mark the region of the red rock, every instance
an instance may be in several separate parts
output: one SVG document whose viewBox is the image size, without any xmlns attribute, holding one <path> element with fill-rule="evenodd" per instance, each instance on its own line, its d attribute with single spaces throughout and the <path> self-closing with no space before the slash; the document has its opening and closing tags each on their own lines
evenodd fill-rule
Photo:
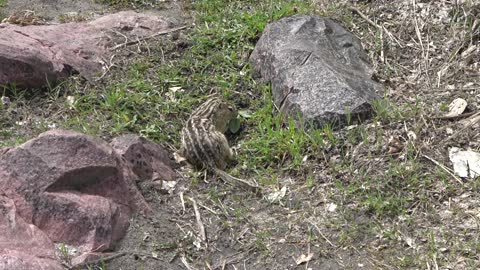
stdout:
<svg viewBox="0 0 480 270">
<path fill-rule="evenodd" d="M 115 138 L 111 143 L 112 146 L 118 154 L 125 158 L 125 159 L 132 167 L 133 172 L 139 177 L 139 180 L 153 180 L 153 178 L 168 181 L 175 181 L 178 175 L 172 170 L 172 163 L 168 156 L 168 152 L 164 150 L 161 146 L 154 143 L 140 136 L 129 134 L 130 135 L 125 135 Z"/>
<path fill-rule="evenodd" d="M 20 146 L 9 150 L 0 155 L 0 189 L 15 202 L 18 214 L 27 222 L 36 226 L 49 236 L 51 240 L 75 246 L 84 253 L 97 252 L 113 249 L 118 240 L 125 234 L 130 216 L 134 212 L 150 213 L 151 210 L 138 190 L 135 184 L 137 178 L 128 165 L 109 145 L 104 142 L 79 133 L 59 130 L 53 130 L 44 133 Z"/>
<path fill-rule="evenodd" d="M 43 194 L 45 199 L 44 203 L 36 206 L 35 213 L 34 224 L 50 235 L 51 240 L 58 243 L 66 243 L 78 247 L 82 246 L 82 250 L 89 251 L 94 250 L 99 252 L 113 248 L 117 241 L 122 238 L 129 224 L 129 215 L 122 211 L 120 206 L 108 199 L 101 196 L 84 194 L 77 192 L 56 192 L 52 193 L 46 192 Z"/>
<path fill-rule="evenodd" d="M 43 269 L 60 270 L 64 269 L 60 263 L 56 260 L 55 255 L 53 242 L 40 230 L 35 226 L 27 223 L 17 214 L 14 202 L 10 199 L 3 195 L 0 196 L 0 270 L 9 270 L 13 269 L 32 270 Z"/>
<path fill-rule="evenodd" d="M 123 36 L 111 34 L 118 31 L 133 40 L 163 31 L 171 27 L 171 23 L 158 16 L 136 13 L 131 10 L 105 16 L 89 22 L 77 22 L 54 25 L 36 25 L 22 26 L 7 24 L 0 24 L 0 85 L 5 85 L 9 83 L 14 83 L 20 87 L 40 87 L 46 85 L 46 78 L 51 83 L 67 77 L 73 72 L 78 72 L 89 80 L 101 73 L 103 59 L 108 59 L 110 54 L 108 48 L 126 41 Z"/>
</svg>

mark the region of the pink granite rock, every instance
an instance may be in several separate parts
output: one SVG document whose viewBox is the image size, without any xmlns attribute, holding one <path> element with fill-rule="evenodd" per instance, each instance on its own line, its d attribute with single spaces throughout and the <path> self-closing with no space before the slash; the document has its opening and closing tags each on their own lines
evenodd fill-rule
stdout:
<svg viewBox="0 0 480 270">
<path fill-rule="evenodd" d="M 166 151 L 160 146 L 138 135 L 128 134 L 115 138 L 111 143 L 112 146 L 118 154 L 125 158 L 125 159 L 132 167 L 133 172 L 139 177 L 139 180 L 158 180 L 173 181 L 177 179 L 177 174 L 172 169 L 172 163 L 168 156 L 168 152 Z"/>
<path fill-rule="evenodd" d="M 110 52 L 109 48 L 117 44 L 125 42 L 125 36 L 132 40 L 154 34 L 172 27 L 171 23 L 160 17 L 152 15 L 136 13 L 132 11 L 126 11 L 108 15 L 89 22 L 77 22 L 53 25 L 36 25 L 22 26 L 7 24 L 0 24 L 0 85 L 14 83 L 20 87 L 40 87 L 46 85 L 47 80 L 51 83 L 67 77 L 72 73 L 78 72 L 87 79 L 91 79 L 100 74 L 101 76 L 103 59 L 109 59 Z"/>
<path fill-rule="evenodd" d="M 60 270 L 64 269 L 60 263 L 56 260 L 54 250 L 53 242 L 40 230 L 35 226 L 31 224 L 27 224 L 17 213 L 14 201 L 0 194 L 0 270 L 20 269 L 25 270 L 43 269 Z"/>
<path fill-rule="evenodd" d="M 151 210 L 138 190 L 135 184 L 137 177 L 131 170 L 130 166 L 109 145 L 104 142 L 76 132 L 57 130 L 53 130 L 44 133 L 20 146 L 6 151 L 0 155 L 0 189 L 4 194 L 15 202 L 16 213 L 28 223 L 33 224 L 45 233 L 51 240 L 75 246 L 82 252 L 80 256 L 90 252 L 100 252 L 113 249 L 118 240 L 123 237 L 129 224 L 129 218 L 133 212 L 151 213 Z"/>
</svg>

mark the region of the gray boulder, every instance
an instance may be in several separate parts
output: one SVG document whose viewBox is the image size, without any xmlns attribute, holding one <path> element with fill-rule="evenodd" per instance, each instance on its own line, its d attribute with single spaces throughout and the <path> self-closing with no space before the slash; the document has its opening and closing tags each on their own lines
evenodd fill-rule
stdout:
<svg viewBox="0 0 480 270">
<path fill-rule="evenodd" d="M 359 116 L 363 118 L 371 114 L 371 102 L 378 97 L 377 93 L 382 92 L 382 87 L 371 79 L 372 71 L 367 55 L 364 51 L 359 40 L 339 25 L 329 19 L 311 15 L 299 15 L 285 18 L 267 25 L 250 58 L 255 72 L 260 75 L 265 82 L 270 82 L 275 103 L 282 112 L 297 119 L 301 118 L 317 127 L 330 123 L 334 125 L 344 125 L 349 114 L 353 120 Z"/>
</svg>

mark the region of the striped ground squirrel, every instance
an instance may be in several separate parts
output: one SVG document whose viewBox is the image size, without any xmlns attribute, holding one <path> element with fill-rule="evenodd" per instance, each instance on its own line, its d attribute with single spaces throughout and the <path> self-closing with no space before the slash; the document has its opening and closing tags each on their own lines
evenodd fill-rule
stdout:
<svg viewBox="0 0 480 270">
<path fill-rule="evenodd" d="M 228 129 L 230 122 L 237 118 L 238 113 L 235 107 L 219 97 L 212 97 L 202 104 L 195 110 L 192 113 L 182 130 L 180 154 L 190 163 L 198 168 L 206 168 L 220 176 L 226 182 L 239 184 L 257 189 L 257 185 L 248 181 L 231 176 L 224 171 L 230 161 L 234 160 L 234 155 L 224 134 Z"/>
</svg>

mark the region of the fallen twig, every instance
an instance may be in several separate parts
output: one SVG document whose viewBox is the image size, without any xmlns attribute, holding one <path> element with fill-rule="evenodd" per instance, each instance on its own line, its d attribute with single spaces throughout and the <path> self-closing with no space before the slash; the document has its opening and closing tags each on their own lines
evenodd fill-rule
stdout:
<svg viewBox="0 0 480 270">
<path fill-rule="evenodd" d="M 182 30 L 187 28 L 189 26 L 183 26 L 175 28 L 174 28 L 159 32 L 146 37 L 140 38 L 134 41 L 130 41 L 119 44 L 109 49 L 111 50 L 115 50 L 121 47 L 136 44 L 141 42 L 158 36 L 163 35 L 177 31 Z"/>
<path fill-rule="evenodd" d="M 198 206 L 196 202 L 193 198 L 188 197 L 188 199 L 192 202 L 194 210 L 198 228 L 201 240 L 206 243 L 207 242 L 206 231 L 205 233 L 205 228 L 201 220 L 201 216 L 199 210 L 198 211 Z"/>
<path fill-rule="evenodd" d="M 468 118 L 464 120 L 461 121 L 461 124 L 465 126 L 463 127 L 470 127 L 474 125 L 478 122 L 480 122 L 480 112 L 478 112 L 472 115 Z"/>
<path fill-rule="evenodd" d="M 107 75 L 108 72 L 110 72 L 111 67 L 116 66 L 113 62 L 113 60 L 116 55 L 114 53 L 110 58 L 108 63 L 104 60 L 102 58 L 104 65 L 102 66 L 106 69 L 105 70 L 101 76 L 97 78 L 96 77 L 96 81 L 98 81 L 100 80 Z"/>
<path fill-rule="evenodd" d="M 181 256 L 181 260 L 185 267 L 189 270 L 197 270 L 197 269 L 189 265 L 185 257 L 186 256 Z"/>
<path fill-rule="evenodd" d="M 452 139 L 455 138 L 464 131 L 474 125 L 478 122 L 480 122 L 480 112 L 478 112 L 472 115 L 468 118 L 462 121 L 462 122 L 464 125 L 464 127 L 455 133 L 440 142 L 443 144 Z"/>
<path fill-rule="evenodd" d="M 249 248 L 249 249 L 243 252 L 240 252 L 232 254 L 227 256 L 221 260 L 214 263 L 211 269 L 220 269 L 218 268 L 224 269 L 226 265 L 236 263 L 247 257 L 248 253 L 252 251 L 253 249 L 254 248 Z"/>
<path fill-rule="evenodd" d="M 100 263 L 104 263 L 124 256 L 127 255 L 136 255 L 151 258 L 149 259 L 160 260 L 160 259 L 148 254 L 131 251 L 122 251 L 117 253 L 116 253 L 109 256 L 99 258 L 99 259 L 89 261 L 78 264 L 74 266 L 71 266 L 68 268 L 69 270 L 82 269 L 89 265 L 96 265 Z"/>
<path fill-rule="evenodd" d="M 179 195 L 181 201 L 183 212 L 184 214 L 186 210 L 185 205 L 184 196 L 183 192 L 180 192 Z"/>
<path fill-rule="evenodd" d="M 69 268 L 69 270 L 79 269 L 83 269 L 85 267 L 89 265 L 95 265 L 103 262 L 104 263 L 117 258 L 124 256 L 128 254 L 127 252 L 118 252 L 118 253 L 110 255 L 110 256 L 103 257 L 96 260 L 86 262 L 78 264 Z"/>
<path fill-rule="evenodd" d="M 215 173 L 223 179 L 224 181 L 228 182 L 233 185 L 239 184 L 243 186 L 256 192 L 260 190 L 260 186 L 255 183 L 251 182 L 247 180 L 242 179 L 235 177 L 234 177 L 223 171 L 219 169 L 215 168 L 214 169 Z"/>
<path fill-rule="evenodd" d="M 369 18 L 362 12 L 358 9 L 355 7 L 348 7 L 348 9 L 354 12 L 355 12 L 366 21 L 373 26 L 379 29 L 380 31 L 382 28 L 382 27 L 374 22 Z"/>
<path fill-rule="evenodd" d="M 220 214 L 218 213 L 212 209 L 200 203 L 198 203 L 199 206 L 205 209 L 213 214 L 218 216 Z"/>
<path fill-rule="evenodd" d="M 451 120 L 460 119 L 464 118 L 469 117 L 478 113 L 479 112 L 469 112 L 471 113 L 466 113 L 458 115 L 450 116 L 442 116 L 432 117 L 428 117 L 428 119 L 443 120 Z"/>
<path fill-rule="evenodd" d="M 375 27 L 382 32 L 385 32 L 390 38 L 391 39 L 396 42 L 399 46 L 403 48 L 403 47 L 398 40 L 393 34 L 384 27 L 374 22 L 365 15 L 365 14 L 355 7 L 346 7 L 350 10 L 356 13 L 368 23 L 373 26 Z M 382 42 L 383 40 L 383 33 L 382 35 Z"/>
<path fill-rule="evenodd" d="M 332 246 L 332 247 L 337 248 L 337 246 L 332 243 L 322 232 L 318 226 L 310 220 L 308 220 L 309 223 L 316 228 L 319 233 L 326 242 Z"/>
<path fill-rule="evenodd" d="M 437 161 L 430 157 L 424 154 L 422 154 L 423 157 L 429 160 L 435 164 L 449 174 L 458 182 L 462 185 L 463 185 L 463 183 L 460 178 L 459 178 L 455 175 L 446 167 Z"/>
</svg>

